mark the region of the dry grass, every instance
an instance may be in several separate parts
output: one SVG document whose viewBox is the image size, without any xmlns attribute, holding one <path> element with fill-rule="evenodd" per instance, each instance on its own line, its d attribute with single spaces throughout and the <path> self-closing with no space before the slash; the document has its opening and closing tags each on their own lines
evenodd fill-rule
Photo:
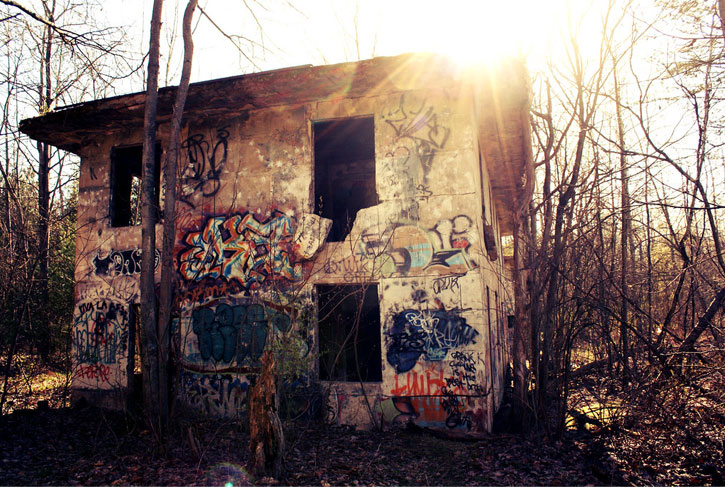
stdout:
<svg viewBox="0 0 725 487">
<path fill-rule="evenodd" d="M 15 356 L 7 384 L 7 397 L 2 409 L 2 414 L 9 414 L 17 410 L 37 408 L 39 402 L 46 401 L 51 408 L 58 408 L 68 406 L 70 395 L 70 373 L 54 366 L 39 366 L 36 357 L 25 354 Z M 6 358 L 2 356 L 2 363 L 6 363 Z"/>
</svg>

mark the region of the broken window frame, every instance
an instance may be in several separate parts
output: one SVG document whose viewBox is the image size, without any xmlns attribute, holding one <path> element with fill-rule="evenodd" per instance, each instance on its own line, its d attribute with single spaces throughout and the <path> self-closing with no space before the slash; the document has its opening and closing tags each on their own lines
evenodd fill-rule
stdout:
<svg viewBox="0 0 725 487">
<path fill-rule="evenodd" d="M 379 201 L 376 184 L 375 143 L 374 116 L 370 115 L 365 116 L 329 119 L 312 121 L 313 146 L 314 150 L 314 213 L 322 217 L 331 219 L 333 223 L 327 238 L 328 242 L 343 242 L 350 232 L 358 211 L 377 205 Z M 335 178 L 336 174 L 347 172 L 348 178 Z"/>
</svg>

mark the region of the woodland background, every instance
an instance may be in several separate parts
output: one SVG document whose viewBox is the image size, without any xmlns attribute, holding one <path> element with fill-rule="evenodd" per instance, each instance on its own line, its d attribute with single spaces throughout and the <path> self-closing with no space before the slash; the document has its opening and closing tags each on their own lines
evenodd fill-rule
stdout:
<svg viewBox="0 0 725 487">
<path fill-rule="evenodd" d="M 517 230 L 508 242 L 526 297 L 517 303 L 512 356 L 513 381 L 505 427 L 560 443 L 573 433 L 607 435 L 600 448 L 630 452 L 620 459 L 637 481 L 722 483 L 725 373 L 725 256 L 722 239 L 725 187 L 723 90 L 725 81 L 725 27 L 717 2 L 612 0 L 572 5 L 549 44 L 548 56 L 529 55 L 532 91 L 531 121 L 534 168 L 533 180 L 523 182 L 533 190 L 533 200 L 518 213 Z M 63 106 L 145 87 L 147 52 L 119 26 L 97 15 L 99 4 L 72 0 L 0 1 L 0 293 L 0 355 L 2 371 L 1 414 L 34 407 L 42 399 L 57 407 L 68 406 L 69 394 L 76 202 L 78 159 L 44 144 L 31 141 L 17 131 L 20 120 Z M 239 56 L 239 73 L 256 70 L 255 58 L 266 55 L 264 25 L 255 14 L 267 8 L 261 2 L 246 4 L 248 32 L 232 32 L 214 24 L 222 42 L 232 43 Z M 375 54 L 376 42 L 359 34 L 375 28 L 356 13 L 339 21 L 344 31 L 342 55 L 352 60 Z M 179 73 L 178 10 L 170 9 L 174 18 L 162 36 L 161 85 L 175 83 Z M 197 22 L 215 22 L 202 9 Z"/>
</svg>

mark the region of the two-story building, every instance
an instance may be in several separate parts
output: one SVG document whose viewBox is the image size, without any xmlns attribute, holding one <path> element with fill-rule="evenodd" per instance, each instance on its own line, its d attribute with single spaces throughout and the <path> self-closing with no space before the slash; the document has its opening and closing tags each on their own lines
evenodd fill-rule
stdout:
<svg viewBox="0 0 725 487">
<path fill-rule="evenodd" d="M 413 54 L 326 66 L 305 66 L 191 84 L 185 110 L 175 227 L 176 302 L 173 327 L 179 399 L 201 410 L 226 416 L 242 413 L 264 348 L 276 350 L 279 372 L 290 379 L 285 388 L 323 391 L 325 401 L 296 401 L 299 414 L 321 409 L 328 420 L 359 425 L 413 421 L 421 425 L 472 431 L 486 431 L 502 398 L 507 361 L 507 318 L 513 307 L 501 250 L 501 235 L 511 234 L 513 214 L 530 161 L 528 77 L 523 63 L 513 60 L 474 70 L 461 68 L 438 55 Z M 104 404 L 121 404 L 139 366 L 137 354 L 140 258 L 140 180 L 144 93 L 138 93 L 80 104 L 24 121 L 20 129 L 32 137 L 81 156 L 76 257 L 76 307 L 73 326 L 74 393 Z M 159 94 L 157 167 L 160 173 L 175 88 L 163 88 Z M 157 192 L 163 202 L 164 182 L 159 175 Z"/>
</svg>

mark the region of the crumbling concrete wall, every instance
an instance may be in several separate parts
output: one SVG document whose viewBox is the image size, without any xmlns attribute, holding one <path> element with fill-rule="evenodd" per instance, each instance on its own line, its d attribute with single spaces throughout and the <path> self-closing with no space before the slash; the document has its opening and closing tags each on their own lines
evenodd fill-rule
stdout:
<svg viewBox="0 0 725 487">
<path fill-rule="evenodd" d="M 379 205 L 359 211 L 352 231 L 344 243 L 328 243 L 316 261 L 320 270 L 314 274 L 316 282 L 378 282 L 381 309 L 383 380 L 378 388 L 368 386 L 366 402 L 358 384 L 332 384 L 334 415 L 342 422 L 366 421 L 367 402 L 373 401 L 378 419 L 384 422 L 414 421 L 422 425 L 478 431 L 490 430 L 493 411 L 502 398 L 506 331 L 500 307 L 504 292 L 502 259 L 491 260 L 484 243 L 484 222 L 494 225 L 494 241 L 500 241 L 485 165 L 481 170 L 472 109 L 466 93 L 441 90 L 414 90 L 363 100 L 347 100 L 317 104 L 316 118 L 375 114 L 376 171 Z"/>
</svg>

